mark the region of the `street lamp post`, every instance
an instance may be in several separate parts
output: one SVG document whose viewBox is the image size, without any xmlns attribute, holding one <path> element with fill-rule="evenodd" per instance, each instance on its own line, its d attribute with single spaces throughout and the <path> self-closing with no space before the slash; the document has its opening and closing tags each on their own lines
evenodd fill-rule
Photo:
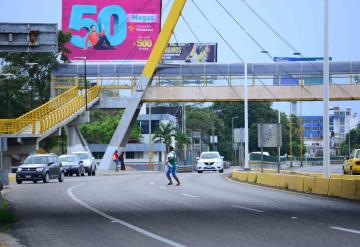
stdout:
<svg viewBox="0 0 360 247">
<path fill-rule="evenodd" d="M 233 157 L 233 162 L 235 161 L 236 151 L 234 149 L 234 144 L 233 146 L 234 142 L 234 119 L 236 119 L 240 117 L 238 116 L 234 116 L 236 117 L 232 117 L 232 122 L 231 120 L 232 126 L 231 131 L 232 129 L 232 141 Z"/>
<path fill-rule="evenodd" d="M 329 123 L 329 45 L 328 41 L 329 35 L 329 0 L 324 0 L 324 52 L 323 75 L 323 117 L 324 115 L 323 124 L 323 161 L 324 175 L 326 178 L 330 178 L 330 152 Z"/>
<path fill-rule="evenodd" d="M 33 105 L 34 93 L 32 79 L 30 76 L 30 75 L 29 73 L 29 78 L 31 85 L 31 100 L 30 98 L 31 102 L 31 108 L 33 108 Z M 35 65 L 38 65 L 38 63 L 34 63 L 28 62 L 24 64 L 28 66 L 32 69 Z"/>
<path fill-rule="evenodd" d="M 85 96 L 85 110 L 88 111 L 88 103 L 87 86 L 87 57 L 74 57 L 76 58 L 84 61 L 84 80 Z"/>
</svg>

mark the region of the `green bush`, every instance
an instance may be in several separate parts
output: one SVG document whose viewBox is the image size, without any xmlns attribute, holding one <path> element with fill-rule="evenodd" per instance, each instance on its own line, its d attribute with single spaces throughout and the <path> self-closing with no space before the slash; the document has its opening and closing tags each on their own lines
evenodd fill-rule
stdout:
<svg viewBox="0 0 360 247">
<path fill-rule="evenodd" d="M 0 232 L 4 232 L 8 230 L 10 226 L 15 220 L 15 218 L 9 207 L 9 206 L 8 202 L 4 200 L 3 202 L 3 206 L 4 207 L 0 208 Z"/>
</svg>

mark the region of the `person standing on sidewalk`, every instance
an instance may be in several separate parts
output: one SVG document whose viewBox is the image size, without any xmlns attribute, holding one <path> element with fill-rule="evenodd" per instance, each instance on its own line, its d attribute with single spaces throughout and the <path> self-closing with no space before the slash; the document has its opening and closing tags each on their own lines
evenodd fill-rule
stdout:
<svg viewBox="0 0 360 247">
<path fill-rule="evenodd" d="M 121 170 L 125 170 L 125 163 L 124 162 L 125 158 L 125 154 L 123 151 L 120 155 L 119 161 L 120 159 Z"/>
<path fill-rule="evenodd" d="M 118 172 L 119 170 L 119 155 L 117 149 L 113 154 L 112 160 L 114 161 L 115 165 L 115 171 Z"/>
<path fill-rule="evenodd" d="M 171 174 L 176 181 L 178 187 L 180 184 L 180 182 L 176 174 L 176 154 L 173 147 L 171 145 L 169 148 L 169 152 L 167 156 L 167 170 L 166 175 L 169 181 L 168 185 L 172 185 L 173 184 L 172 181 L 170 174 Z"/>
</svg>

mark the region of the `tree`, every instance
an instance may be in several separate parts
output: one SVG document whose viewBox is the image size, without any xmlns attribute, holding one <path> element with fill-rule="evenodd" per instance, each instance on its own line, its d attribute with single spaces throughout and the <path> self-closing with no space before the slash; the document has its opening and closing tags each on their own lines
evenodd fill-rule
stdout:
<svg viewBox="0 0 360 247">
<path fill-rule="evenodd" d="M 346 140 L 341 144 L 340 149 L 341 155 L 350 155 L 349 152 L 349 136 L 350 138 L 350 151 L 351 153 L 352 149 L 356 149 L 360 148 L 360 125 L 358 125 L 358 127 L 354 129 L 351 130 L 346 136 Z"/>
<path fill-rule="evenodd" d="M 0 109 L 0 118 L 10 118 L 17 117 L 43 104 L 49 100 L 50 94 L 51 71 L 52 71 L 58 63 L 58 58 L 68 61 L 67 56 L 71 51 L 64 46 L 66 42 L 70 41 L 71 34 L 63 33 L 60 31 L 58 35 L 59 51 L 55 53 L 0 53 L 0 59 L 2 67 L 2 73 L 10 73 L 14 75 L 12 78 L 0 78 L 0 91 L 5 93 L 0 94 L 0 102 L 6 102 L 7 106 Z"/>
<path fill-rule="evenodd" d="M 99 144 L 106 144 L 110 143 L 111 139 L 120 120 L 123 112 L 111 111 L 104 111 L 96 110 L 91 112 L 91 121 L 92 122 L 80 125 L 79 128 L 85 139 L 88 143 Z M 138 140 L 140 136 L 140 128 L 138 124 L 136 124 L 131 132 L 130 139 L 134 140 Z"/>
<path fill-rule="evenodd" d="M 172 124 L 168 123 L 160 123 L 158 128 L 154 131 L 153 141 L 157 142 L 161 142 L 165 143 L 166 147 L 166 150 L 168 150 L 168 148 L 171 144 L 172 142 L 172 138 L 176 136 L 175 132 L 176 130 L 176 129 Z"/>
<path fill-rule="evenodd" d="M 186 156 L 184 154 L 184 147 L 185 147 L 190 144 L 191 144 L 191 142 L 189 138 L 186 134 L 187 133 L 183 133 L 177 129 L 175 133 L 176 147 L 179 151 L 179 159 L 181 160 L 185 160 Z"/>
</svg>

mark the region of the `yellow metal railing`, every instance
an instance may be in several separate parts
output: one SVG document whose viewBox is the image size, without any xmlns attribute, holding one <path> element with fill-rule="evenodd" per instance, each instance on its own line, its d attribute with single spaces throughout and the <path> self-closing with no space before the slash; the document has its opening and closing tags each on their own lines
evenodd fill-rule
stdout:
<svg viewBox="0 0 360 247">
<path fill-rule="evenodd" d="M 35 134 L 36 133 L 43 133 L 47 130 L 61 122 L 85 106 L 85 95 L 83 94 L 79 96 L 78 93 L 78 85 L 70 89 L 64 93 L 56 97 L 50 101 L 45 104 L 18 118 L 14 119 L 0 119 L 0 134 L 14 134 L 19 132 L 28 127 L 27 132 Z M 100 92 L 100 86 L 94 86 L 88 90 L 88 102 L 92 101 L 99 96 Z"/>
<path fill-rule="evenodd" d="M 47 115 L 38 121 L 36 121 L 40 124 L 36 124 L 33 126 L 39 126 L 39 133 L 43 133 L 60 123 L 67 119 L 75 113 L 79 111 L 83 108 L 85 107 L 85 95 L 80 95 L 66 104 Z M 100 92 L 100 87 L 98 86 L 94 86 L 88 90 L 88 103 L 90 103 L 99 96 Z"/>
<path fill-rule="evenodd" d="M 78 96 L 78 87 L 76 86 L 70 89 L 64 93 L 56 97 L 48 102 L 29 112 L 15 119 L 0 119 L 0 134 L 13 134 L 18 132 L 35 121 L 41 118 L 70 101 Z M 32 128 L 33 132 L 35 129 L 35 125 Z"/>
</svg>

